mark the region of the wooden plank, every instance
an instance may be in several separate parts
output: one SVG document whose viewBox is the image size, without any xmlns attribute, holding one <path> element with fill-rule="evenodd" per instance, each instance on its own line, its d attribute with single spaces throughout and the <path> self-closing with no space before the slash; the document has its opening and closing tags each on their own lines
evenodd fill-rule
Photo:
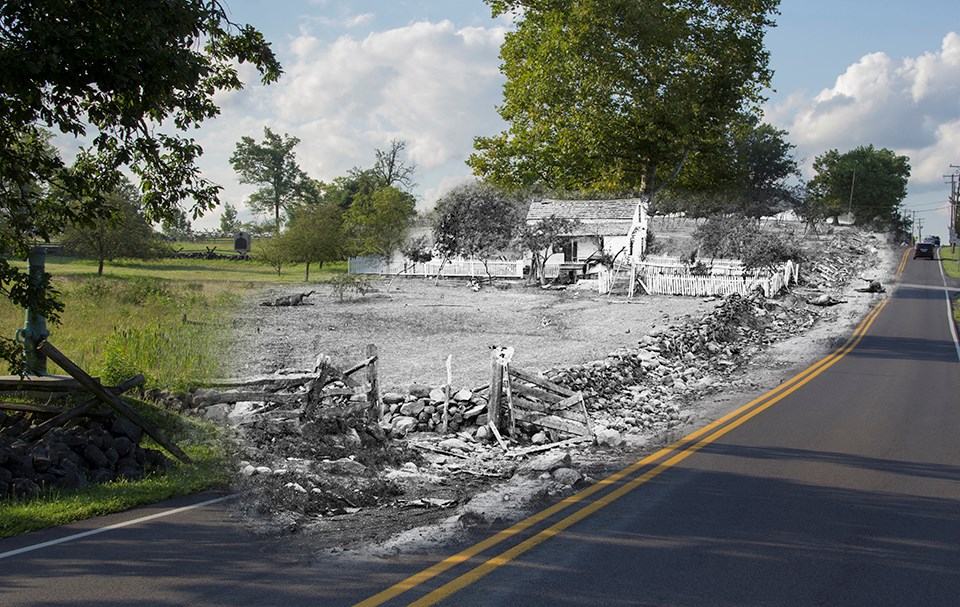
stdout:
<svg viewBox="0 0 960 607">
<path fill-rule="evenodd" d="M 517 419 L 543 427 L 583 436 L 588 436 L 590 433 L 587 427 L 581 422 L 562 418 L 554 415 L 548 415 L 544 416 L 536 413 L 519 411 L 517 413 Z"/>
<path fill-rule="evenodd" d="M 503 384 L 503 368 L 500 362 L 498 354 L 498 348 L 491 350 L 491 380 L 489 384 L 488 409 L 488 418 L 498 430 L 502 427 L 500 399 L 501 399 Z"/>
<path fill-rule="evenodd" d="M 317 378 L 316 373 L 297 373 L 299 374 L 254 376 L 246 378 L 225 378 L 211 379 L 203 384 L 208 387 L 237 388 L 255 386 L 264 384 L 281 383 L 292 387 L 298 385 L 302 385 Z"/>
<path fill-rule="evenodd" d="M 55 415 L 64 411 L 65 410 L 61 407 L 31 403 L 22 403 L 0 402 L 0 409 L 5 410 L 23 412 L 49 414 Z"/>
<path fill-rule="evenodd" d="M 506 454 L 511 457 L 517 457 L 563 447 L 571 446 L 588 442 L 592 442 L 592 436 L 579 436 L 556 442 L 533 446 L 515 450 Z"/>
<path fill-rule="evenodd" d="M 519 369 L 511 368 L 511 373 L 515 376 L 519 378 L 565 396 L 573 396 L 575 392 L 565 387 L 552 382 L 547 379 Z"/>
<path fill-rule="evenodd" d="M 503 439 L 498 429 L 492 420 L 488 420 L 488 426 L 493 434 L 498 443 L 504 451 L 508 451 L 508 446 Z"/>
<path fill-rule="evenodd" d="M 582 392 L 577 392 L 577 393 L 562 400 L 553 405 L 553 410 L 562 410 L 567 409 L 582 402 L 583 402 L 583 397 Z"/>
<path fill-rule="evenodd" d="M 514 403 L 515 407 L 529 411 L 532 411 L 544 413 L 549 413 L 551 410 L 551 405 L 548 403 L 543 403 L 532 401 L 520 396 L 514 396 Z"/>
<path fill-rule="evenodd" d="M 150 436 L 170 453 L 185 463 L 193 463 L 188 455 L 166 437 L 162 431 L 126 404 L 120 398 L 109 392 L 95 380 L 46 340 L 37 346 L 37 350 L 63 369 L 102 401 L 114 409 L 119 413 L 142 428 Z"/>
<path fill-rule="evenodd" d="M 15 376 L 0 376 L 0 391 L 17 392 L 29 391 L 44 392 L 71 392 L 84 391 L 85 389 L 78 381 L 71 377 L 57 376 L 33 376 L 23 377 Z"/>
<path fill-rule="evenodd" d="M 514 397 L 515 405 L 519 408 L 531 412 L 539 413 L 543 415 L 553 415 L 581 423 L 586 419 L 579 410 L 574 410 L 556 409 L 548 404 L 538 403 L 519 397 Z"/>
<path fill-rule="evenodd" d="M 508 383 L 512 390 L 521 395 L 545 401 L 552 404 L 560 401 L 562 397 L 554 393 L 549 392 L 540 388 L 523 383 L 517 379 L 511 378 Z"/>
<path fill-rule="evenodd" d="M 366 392 L 368 404 L 375 413 L 377 420 L 382 419 L 385 412 L 381 407 L 377 365 L 378 355 L 377 345 L 373 344 L 368 344 L 365 349 L 365 353 L 367 357 L 365 364 L 367 370 L 366 374 L 367 388 Z M 344 372 L 345 379 L 348 374 Z"/>
<path fill-rule="evenodd" d="M 77 406 L 67 410 L 62 410 L 54 417 L 28 430 L 21 435 L 22 440 L 31 441 L 44 435 L 46 432 L 55 427 L 61 426 L 69 420 L 84 414 L 101 402 L 94 397 Z M 118 386 L 108 389 L 115 394 L 121 394 L 135 387 L 143 384 L 145 380 L 143 375 L 139 374 L 122 382 Z"/>
</svg>

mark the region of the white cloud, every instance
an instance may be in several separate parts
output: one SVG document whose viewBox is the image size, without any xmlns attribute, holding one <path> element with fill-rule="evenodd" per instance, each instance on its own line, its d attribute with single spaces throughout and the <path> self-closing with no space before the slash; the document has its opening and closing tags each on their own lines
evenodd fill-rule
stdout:
<svg viewBox="0 0 960 607">
<path fill-rule="evenodd" d="M 798 155 L 812 161 L 813 157 L 833 148 L 843 152 L 861 145 L 871 144 L 910 156 L 913 169 L 912 180 L 918 182 L 940 181 L 950 162 L 956 163 L 958 151 L 956 131 L 960 113 L 960 35 L 951 33 L 944 37 L 940 50 L 914 58 L 895 59 L 881 52 L 866 55 L 837 77 L 833 86 L 810 98 L 794 95 L 779 105 L 768 108 L 767 119 L 790 132 L 790 140 L 798 146 Z"/>
<path fill-rule="evenodd" d="M 474 136 L 494 134 L 505 128 L 494 107 L 500 103 L 503 78 L 500 74 L 498 52 L 509 25 L 498 20 L 489 27 L 458 27 L 446 20 L 438 22 L 420 21 L 403 27 L 372 33 L 363 38 L 345 35 L 330 41 L 303 32 L 278 51 L 285 73 L 281 81 L 267 87 L 252 84 L 240 94 L 229 94 L 220 99 L 224 114 L 202 132 L 205 174 L 225 187 L 224 199 L 236 204 L 250 189 L 238 185 L 227 158 L 242 135 L 261 138 L 264 126 L 302 139 L 296 151 L 301 166 L 313 177 L 327 181 L 347 173 L 350 168 L 372 166 L 375 148 L 385 149 L 392 138 L 405 140 L 408 160 L 418 165 L 417 179 L 423 206 L 428 206 L 449 187 L 442 186 L 445 179 L 461 180 L 471 172 L 463 163 L 472 150 Z"/>
</svg>

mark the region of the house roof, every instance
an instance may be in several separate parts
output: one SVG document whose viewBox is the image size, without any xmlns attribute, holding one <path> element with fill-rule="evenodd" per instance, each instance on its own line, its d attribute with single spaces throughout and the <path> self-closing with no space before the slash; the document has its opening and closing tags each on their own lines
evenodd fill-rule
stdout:
<svg viewBox="0 0 960 607">
<path fill-rule="evenodd" d="M 631 199 L 599 200 L 562 200 L 548 199 L 536 200 L 532 202 L 526 218 L 528 222 L 544 219 L 553 215 L 564 218 L 580 220 L 585 223 L 593 223 L 600 222 L 607 223 L 621 221 L 631 222 L 639 199 Z"/>
</svg>

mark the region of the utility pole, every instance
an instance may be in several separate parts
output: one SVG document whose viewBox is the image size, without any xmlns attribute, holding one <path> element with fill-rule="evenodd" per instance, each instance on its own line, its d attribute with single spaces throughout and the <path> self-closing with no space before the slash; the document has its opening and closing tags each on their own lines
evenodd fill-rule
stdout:
<svg viewBox="0 0 960 607">
<path fill-rule="evenodd" d="M 949 175 L 951 184 L 949 228 L 950 228 L 951 252 L 955 252 L 958 223 L 957 219 L 958 209 L 958 186 L 957 178 L 960 171 L 960 166 L 956 165 L 948 165 L 956 171 Z"/>
</svg>

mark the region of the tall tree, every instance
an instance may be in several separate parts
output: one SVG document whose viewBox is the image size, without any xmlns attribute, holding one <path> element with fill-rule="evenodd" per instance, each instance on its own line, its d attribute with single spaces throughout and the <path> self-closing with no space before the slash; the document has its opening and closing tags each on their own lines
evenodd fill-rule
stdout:
<svg viewBox="0 0 960 607">
<path fill-rule="evenodd" d="M 192 225 L 185 211 L 181 209 L 177 209 L 173 216 L 164 219 L 161 223 L 161 229 L 164 235 L 169 238 L 175 240 L 187 240 L 193 237 L 193 230 Z"/>
<path fill-rule="evenodd" d="M 136 188 L 128 181 L 123 181 L 105 200 L 110 214 L 87 225 L 71 225 L 65 229 L 60 242 L 68 252 L 75 255 L 96 259 L 98 263 L 98 276 L 102 276 L 105 262 L 121 258 L 147 259 L 160 257 L 167 247 L 158 233 L 154 231 L 143 210 Z"/>
<path fill-rule="evenodd" d="M 875 149 L 871 143 L 842 154 L 835 150 L 831 150 L 815 158 L 813 168 L 817 173 L 808 184 L 808 194 L 816 205 L 823 209 L 822 214 L 835 220 L 841 214 L 852 212 L 855 223 L 859 225 L 877 222 L 886 227 L 895 224 L 899 220 L 901 204 L 906 195 L 906 187 L 911 171 L 908 157 L 898 155 L 890 149 Z"/>
<path fill-rule="evenodd" d="M 406 141 L 394 139 L 390 141 L 390 146 L 388 150 L 375 149 L 376 160 L 372 172 L 378 186 L 401 186 L 407 191 L 416 185 L 413 181 L 413 175 L 416 170 L 416 164 L 403 162 L 401 154 L 406 147 Z"/>
<path fill-rule="evenodd" d="M 539 280 L 540 284 L 546 284 L 545 268 L 547 261 L 555 248 L 569 240 L 571 234 L 581 225 L 578 220 L 552 215 L 531 224 L 525 224 L 520 231 L 519 240 L 524 249 L 530 251 L 532 255 L 532 267 L 531 278 Z"/>
<path fill-rule="evenodd" d="M 241 183 L 261 186 L 249 197 L 248 204 L 257 213 L 273 213 L 277 227 L 281 226 L 281 212 L 297 200 L 303 187 L 309 183 L 309 178 L 297 163 L 294 148 L 300 143 L 299 139 L 285 134 L 281 136 L 275 133 L 268 127 L 264 127 L 264 138 L 260 143 L 247 136 L 242 137 L 230 159 L 231 165 L 239 175 Z"/>
<path fill-rule="evenodd" d="M 508 34 L 501 48 L 502 70 L 507 79 L 500 114 L 511 125 L 505 133 L 475 139 L 476 151 L 467 162 L 477 174 L 514 187 L 540 182 L 551 188 L 566 190 L 638 191 L 649 194 L 675 170 L 685 156 L 703 143 L 720 137 L 737 112 L 762 100 L 761 91 L 769 82 L 768 55 L 762 41 L 780 0 L 691 0 L 683 2 L 660 0 L 487 0 L 494 15 L 515 14 L 516 29 Z"/>
<path fill-rule="evenodd" d="M 145 212 L 153 222 L 171 214 L 183 200 L 192 199 L 191 213 L 195 216 L 214 207 L 220 187 L 202 178 L 196 162 L 203 150 L 193 139 L 159 128 L 162 124 L 184 132 L 220 112 L 215 100 L 217 92 L 242 88 L 236 63 L 252 62 L 266 84 L 280 77 L 281 68 L 261 34 L 251 26 L 232 23 L 219 0 L 179 0 L 168 2 L 130 2 L 126 0 L 31 0 L 0 3 L 0 214 L 3 218 L 1 250 L 22 257 L 36 240 L 49 241 L 63 226 L 96 220 L 109 214 L 107 196 L 120 184 L 125 166 L 139 177 Z M 0 289 L 18 305 L 29 305 L 55 322 L 59 308 L 53 291 L 27 288 L 27 274 L 0 257 Z M 44 127 L 75 136 L 83 143 L 72 170 L 44 140 Z M 45 198 L 53 187 L 65 195 Z M 80 201 L 66 206 L 64 200 Z"/>
<path fill-rule="evenodd" d="M 305 281 L 309 281 L 311 263 L 318 263 L 321 270 L 324 263 L 343 259 L 345 251 L 342 212 L 338 206 L 331 204 L 318 204 L 314 205 L 303 205 L 297 208 L 285 232 L 281 237 L 282 243 L 287 249 L 291 261 L 305 263 Z"/>
<path fill-rule="evenodd" d="M 664 195 L 668 203 L 662 208 L 686 213 L 691 216 L 704 217 L 719 213 L 732 213 L 742 216 L 757 218 L 795 207 L 798 203 L 795 184 L 791 184 L 791 179 L 799 180 L 799 168 L 793 152 L 795 146 L 786 140 L 787 132 L 762 122 L 754 115 L 744 115 L 731 125 L 727 133 L 718 140 L 704 145 L 689 157 L 684 170 Z"/>
<path fill-rule="evenodd" d="M 374 255 L 388 259 L 403 245 L 410 222 L 416 214 L 413 196 L 394 187 L 381 187 L 368 194 L 363 194 L 356 197 L 350 207 L 344 214 L 344 227 L 353 253 L 361 255 Z"/>
<path fill-rule="evenodd" d="M 508 247 L 520 227 L 523 205 L 518 196 L 508 194 L 491 184 L 471 183 L 455 187 L 437 201 L 434 217 L 433 235 L 437 250 L 446 258 L 459 255 L 471 258 L 480 258 L 485 264 L 493 254 Z"/>
<path fill-rule="evenodd" d="M 223 206 L 223 211 L 220 220 L 220 230 L 223 234 L 232 235 L 240 229 L 241 223 L 238 217 L 237 208 L 228 202 L 225 202 Z"/>
</svg>

